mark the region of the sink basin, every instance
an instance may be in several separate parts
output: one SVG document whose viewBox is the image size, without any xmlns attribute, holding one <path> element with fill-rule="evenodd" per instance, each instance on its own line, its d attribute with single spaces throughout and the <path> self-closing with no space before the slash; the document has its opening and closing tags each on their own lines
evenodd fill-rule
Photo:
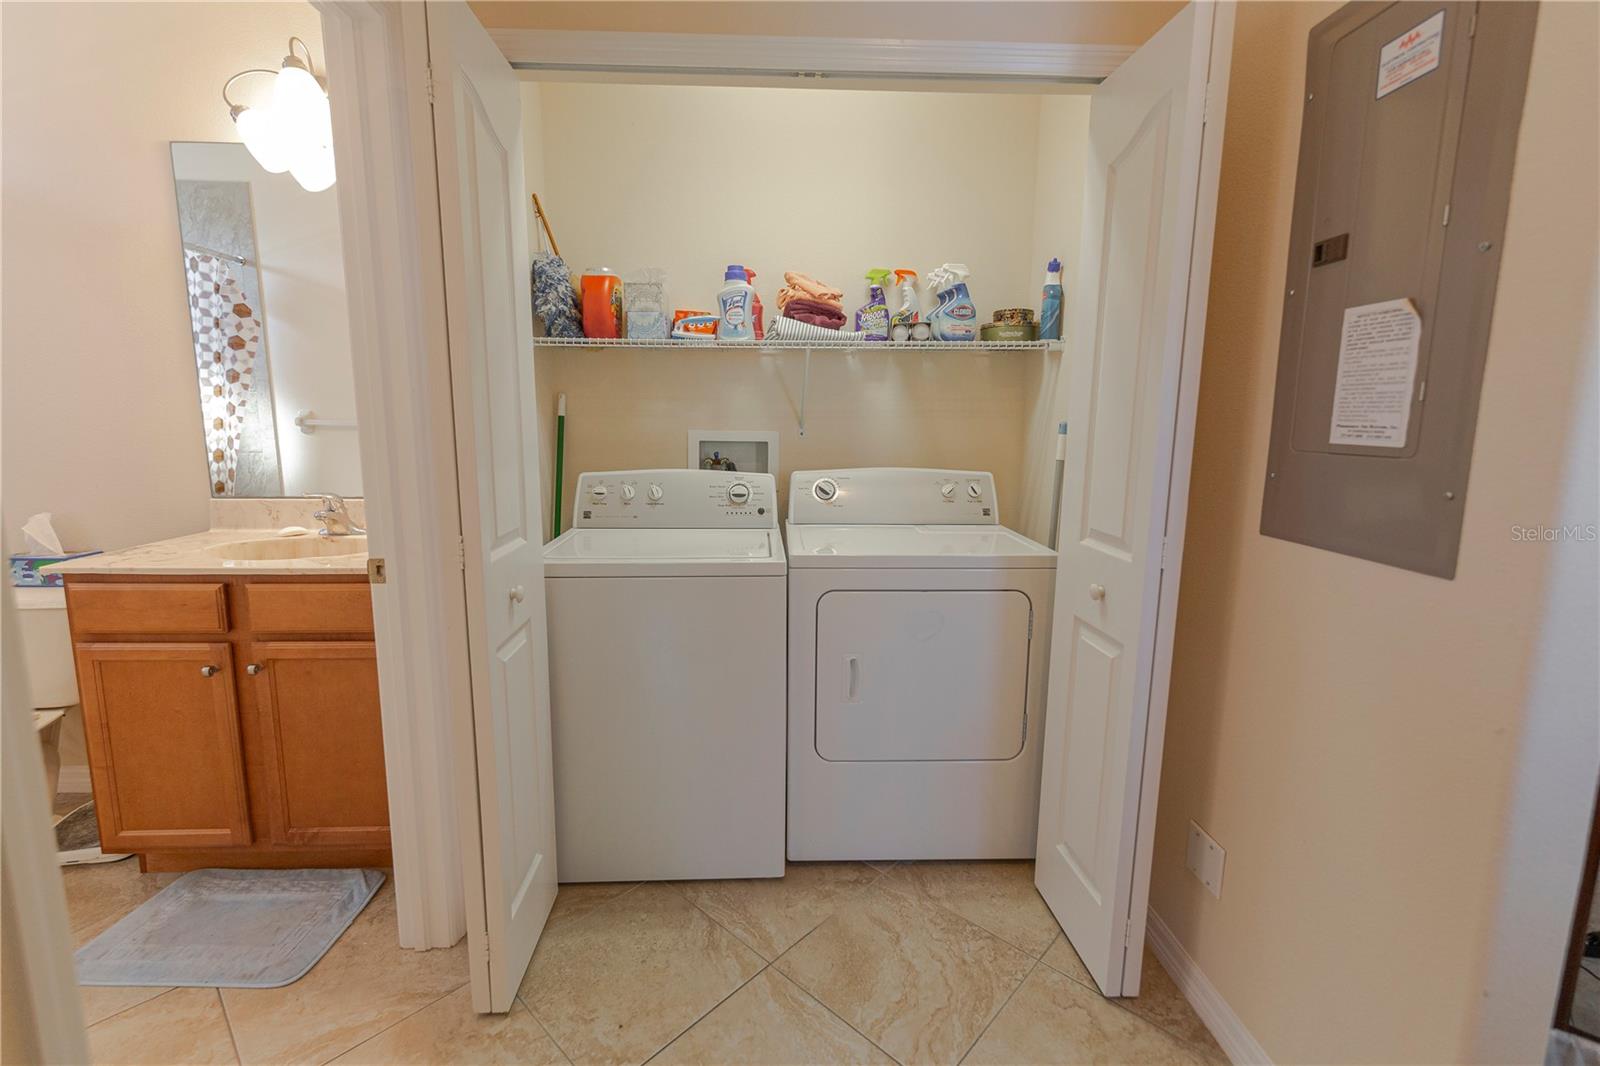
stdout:
<svg viewBox="0 0 1600 1066">
<path fill-rule="evenodd" d="M 226 543 L 212 547 L 210 552 L 223 560 L 238 561 L 258 561 L 340 557 L 363 554 L 367 551 L 367 537 L 363 535 L 338 537 L 304 536 L 280 538 L 265 538 Z"/>
</svg>

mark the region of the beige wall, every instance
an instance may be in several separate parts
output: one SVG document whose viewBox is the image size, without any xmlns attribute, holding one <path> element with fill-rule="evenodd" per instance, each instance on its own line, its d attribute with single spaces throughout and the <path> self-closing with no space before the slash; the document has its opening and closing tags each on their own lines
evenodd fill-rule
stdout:
<svg viewBox="0 0 1600 1066">
<path fill-rule="evenodd" d="M 866 268 L 911 266 L 923 274 L 946 259 L 964 261 L 973 270 L 972 291 L 984 321 L 996 307 L 1038 306 L 1047 256 L 1076 262 L 1081 215 L 1083 150 L 1089 104 L 1086 97 L 524 82 L 525 163 L 551 216 L 564 257 L 574 271 L 601 264 L 623 271 L 650 264 L 667 269 L 667 306 L 713 309 L 727 262 L 751 265 L 770 318 L 785 269 L 800 269 L 844 289 L 847 314 L 866 300 Z M 825 466 L 906 465 L 993 470 L 1004 521 L 1041 537 L 1046 533 L 1053 436 L 1037 441 L 1036 427 L 1054 423 L 1056 359 L 1035 353 L 820 352 L 813 358 L 805 438 L 798 435 L 802 353 L 544 350 L 537 363 L 546 494 L 550 491 L 555 394 L 568 397 L 564 515 L 570 520 L 571 488 L 580 471 L 683 465 L 689 428 L 755 429 L 780 432 L 780 498 L 791 470 Z M 896 153 L 806 147 L 770 152 L 786 130 L 803 128 L 844 142 L 890 130 L 908 142 Z M 714 134 L 745 130 L 749 153 L 731 159 L 715 151 Z M 983 153 L 951 152 L 951 139 L 980 135 L 995 147 Z"/>
<path fill-rule="evenodd" d="M 249 66 L 276 66 L 292 33 L 303 37 L 320 59 L 320 19 L 305 3 L 100 4 L 4 3 L 1 7 L 4 151 L 0 169 L 0 224 L 4 233 L 0 326 L 4 500 L 0 515 L 6 549 L 19 548 L 18 524 L 34 511 L 52 510 L 67 546 L 120 547 L 207 528 L 209 489 L 197 413 L 190 330 L 181 265 L 169 141 L 237 140 L 219 91 L 226 77 Z"/>
<path fill-rule="evenodd" d="M 1152 890 L 1152 905 L 1276 1062 L 1461 1060 L 1477 999 L 1479 954 L 1501 854 L 1498 836 L 1519 732 L 1549 548 L 1512 541 L 1510 525 L 1554 522 L 1574 397 L 1596 296 L 1597 7 L 1547 3 L 1541 12 L 1483 391 L 1457 578 L 1448 582 L 1262 536 L 1257 532 L 1275 374 L 1307 33 L 1336 4 L 1240 4 L 1235 45 Z M 1186 826 L 1194 818 L 1228 850 L 1222 896 L 1214 900 L 1183 867 Z"/>
</svg>

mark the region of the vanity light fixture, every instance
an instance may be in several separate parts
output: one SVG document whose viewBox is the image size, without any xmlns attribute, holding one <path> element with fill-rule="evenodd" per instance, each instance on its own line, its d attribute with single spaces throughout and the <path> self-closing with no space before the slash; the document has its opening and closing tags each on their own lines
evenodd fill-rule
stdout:
<svg viewBox="0 0 1600 1066">
<path fill-rule="evenodd" d="M 330 107 L 324 81 L 315 74 L 309 47 L 297 37 L 289 38 L 289 52 L 278 71 L 255 67 L 234 75 L 225 82 L 221 93 L 242 140 L 254 159 L 269 173 L 289 172 L 302 187 L 313 193 L 329 188 L 335 180 Z M 238 80 L 251 74 L 266 74 L 274 78 L 271 102 L 252 108 L 232 102 L 227 91 Z M 294 53 L 296 44 L 305 52 L 303 60 Z"/>
</svg>

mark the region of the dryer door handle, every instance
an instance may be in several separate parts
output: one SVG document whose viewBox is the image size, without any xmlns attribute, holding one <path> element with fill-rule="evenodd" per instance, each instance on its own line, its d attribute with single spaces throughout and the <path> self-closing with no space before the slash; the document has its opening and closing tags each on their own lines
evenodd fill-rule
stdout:
<svg viewBox="0 0 1600 1066">
<path fill-rule="evenodd" d="M 857 656 L 851 655 L 846 657 L 846 686 L 845 701 L 851 703 L 858 702 L 858 697 L 860 681 L 860 662 Z"/>
</svg>

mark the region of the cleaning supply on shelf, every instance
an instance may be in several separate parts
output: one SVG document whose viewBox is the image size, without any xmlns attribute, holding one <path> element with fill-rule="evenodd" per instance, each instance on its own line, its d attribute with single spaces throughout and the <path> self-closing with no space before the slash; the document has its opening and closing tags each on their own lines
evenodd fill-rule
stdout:
<svg viewBox="0 0 1600 1066">
<path fill-rule="evenodd" d="M 1045 284 L 1043 288 L 1038 336 L 1042 340 L 1058 340 L 1062 339 L 1063 319 L 1063 301 L 1062 266 L 1059 258 L 1052 258 L 1047 265 Z"/>
<path fill-rule="evenodd" d="M 543 326 L 543 336 L 575 339 L 583 337 L 580 321 L 579 297 L 573 284 L 569 267 L 562 258 L 538 195 L 533 193 L 532 200 L 536 217 L 541 226 L 537 231 L 540 247 L 533 257 L 531 272 L 532 304 L 535 323 Z"/>
<path fill-rule="evenodd" d="M 748 341 L 754 339 L 754 331 L 751 321 L 753 306 L 754 289 L 747 279 L 745 268 L 738 264 L 729 264 L 725 271 L 725 284 L 718 294 L 719 308 L 719 319 L 716 338 L 721 341 Z"/>
<path fill-rule="evenodd" d="M 863 334 L 863 340 L 889 340 L 889 315 L 885 295 L 884 285 L 891 272 L 884 268 L 875 268 L 867 272 L 865 276 L 869 283 L 867 303 L 856 311 L 854 322 L 856 330 Z"/>
<path fill-rule="evenodd" d="M 670 328 L 664 304 L 665 272 L 662 268 L 651 267 L 629 272 L 623 280 L 624 335 L 633 339 L 664 339 L 669 336 Z"/>
<path fill-rule="evenodd" d="M 764 338 L 764 326 L 763 307 L 759 292 L 754 287 L 756 273 L 746 267 L 747 280 L 752 284 L 753 298 L 752 302 L 753 308 L 752 324 L 755 339 L 759 341 Z"/>
<path fill-rule="evenodd" d="M 709 312 L 680 309 L 674 312 L 671 336 L 676 339 L 687 339 L 705 341 L 715 341 L 719 316 Z"/>
<path fill-rule="evenodd" d="M 581 281 L 582 320 L 584 336 L 591 339 L 614 339 L 622 336 L 622 280 L 616 273 L 608 268 L 600 267 L 584 272 Z"/>
<path fill-rule="evenodd" d="M 947 263 L 929 273 L 929 283 L 936 293 L 937 305 L 929 317 L 933 340 L 950 342 L 967 342 L 976 340 L 978 333 L 977 313 L 965 280 L 971 273 L 963 263 Z"/>
<path fill-rule="evenodd" d="M 896 286 L 899 293 L 899 306 L 890 319 L 890 335 L 893 340 L 902 341 L 913 339 L 913 324 L 921 322 L 920 305 L 916 291 L 917 273 L 912 269 L 896 269 L 894 273 Z"/>
</svg>

